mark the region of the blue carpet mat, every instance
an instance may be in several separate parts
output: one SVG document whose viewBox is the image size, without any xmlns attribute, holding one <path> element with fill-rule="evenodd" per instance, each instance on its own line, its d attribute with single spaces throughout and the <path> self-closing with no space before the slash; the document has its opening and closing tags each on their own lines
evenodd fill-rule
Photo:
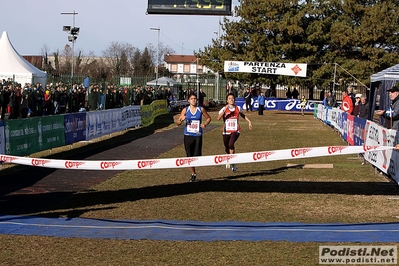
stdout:
<svg viewBox="0 0 399 266">
<path fill-rule="evenodd" d="M 46 218 L 30 216 L 8 216 L 0 216 L 0 234 L 83 238 L 120 239 L 139 240 L 143 239 L 154 240 L 199 241 L 233 241 L 237 240 L 248 241 L 267 241 L 316 242 L 397 242 L 399 238 L 399 223 L 375 223 L 353 224 L 313 224 L 291 223 L 265 223 L 229 221 L 223 222 L 174 221 L 162 220 L 146 220 L 140 221 L 118 220 L 71 218 Z"/>
</svg>

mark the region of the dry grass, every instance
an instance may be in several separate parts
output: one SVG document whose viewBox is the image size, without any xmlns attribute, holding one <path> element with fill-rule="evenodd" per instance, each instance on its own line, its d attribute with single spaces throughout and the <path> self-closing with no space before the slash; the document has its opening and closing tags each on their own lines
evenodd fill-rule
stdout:
<svg viewBox="0 0 399 266">
<path fill-rule="evenodd" d="M 198 183 L 188 183 L 189 173 L 188 169 L 137 171 L 126 171 L 101 184 L 76 194 L 67 202 L 42 215 L 115 219 L 156 219 L 214 221 L 298 222 L 319 223 L 398 222 L 397 201 L 388 199 L 398 193 L 397 188 L 384 177 L 376 173 L 370 165 L 361 166 L 361 160 L 355 155 L 351 155 L 256 163 L 239 165 L 239 169 L 236 173 L 226 170 L 223 166 L 198 168 Z M 322 243 L 256 242 L 230 241 L 223 242 L 130 241 L 13 236 L 0 236 L 2 247 L 0 254 L 0 264 L 5 265 L 200 265 L 315 265 L 318 261 L 318 247 Z M 302 116 L 298 113 L 266 112 L 262 118 L 254 112 L 247 115 L 253 122 L 254 129 L 249 132 L 246 122 L 242 122 L 243 132 L 237 142 L 237 152 L 241 152 L 335 145 L 345 145 L 338 134 L 310 115 Z M 212 112 L 213 124 L 220 126 L 204 136 L 203 155 L 222 154 L 221 123 L 216 120 L 216 113 Z M 288 163 L 306 164 L 319 163 L 335 164 L 333 169 L 303 169 L 287 167 Z M 181 157 L 184 153 L 182 145 L 160 156 L 164 158 Z"/>
</svg>

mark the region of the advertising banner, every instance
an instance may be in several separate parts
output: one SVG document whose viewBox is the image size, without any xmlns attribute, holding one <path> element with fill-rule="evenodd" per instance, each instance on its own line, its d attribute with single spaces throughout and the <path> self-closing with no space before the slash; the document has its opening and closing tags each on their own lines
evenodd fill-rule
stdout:
<svg viewBox="0 0 399 266">
<path fill-rule="evenodd" d="M 128 106 L 118 109 L 113 109 L 97 111 L 91 111 L 86 113 L 86 140 L 90 140 L 96 138 L 109 134 L 111 134 L 115 132 L 122 131 L 128 128 L 137 126 L 141 125 L 140 106 Z"/>
<path fill-rule="evenodd" d="M 224 72 L 247 73 L 263 74 L 276 75 L 280 75 L 300 77 L 306 77 L 307 71 L 307 64 L 299 63 L 291 63 L 269 62 L 262 62 L 240 61 L 224 61 Z"/>
<path fill-rule="evenodd" d="M 345 114 L 347 115 L 346 124 L 346 139 L 349 144 L 353 146 L 354 144 L 354 116 L 349 114 Z"/>
<path fill-rule="evenodd" d="M 383 146 L 388 146 L 388 136 L 391 140 L 395 138 L 396 130 L 389 130 L 371 121 L 367 121 L 366 126 L 367 133 L 366 136 L 366 145 L 370 146 L 374 145 Z M 388 150 L 383 152 L 378 152 L 374 151 L 369 153 L 365 157 L 366 160 L 375 166 L 383 172 L 388 174 L 388 162 L 389 164 L 388 158 L 392 158 L 392 150 Z"/>
<path fill-rule="evenodd" d="M 137 105 L 133 105 L 135 106 L 127 106 L 123 107 L 120 111 L 120 116 L 117 118 L 120 122 L 118 126 L 120 130 L 124 130 L 128 128 L 138 126 L 143 124 L 142 121 L 142 117 L 140 113 L 141 108 Z M 112 118 L 115 120 L 116 118 L 117 117 Z"/>
<path fill-rule="evenodd" d="M 283 100 L 274 98 L 266 98 L 265 103 L 265 107 L 264 105 L 265 110 L 271 110 L 292 111 L 301 111 L 300 101 L 296 99 L 287 100 Z M 308 101 L 305 107 L 305 112 L 314 112 L 314 109 L 317 104 L 317 101 Z M 236 105 L 241 107 L 244 110 L 246 110 L 246 107 L 244 98 L 236 98 Z M 258 110 L 259 106 L 257 99 L 258 98 L 251 98 L 251 104 L 254 111 Z"/>
<path fill-rule="evenodd" d="M 40 151 L 62 146 L 65 146 L 65 135 L 64 116 L 58 116 L 34 117 L 33 118 L 17 120 L 7 120 L 4 127 L 5 131 L 5 153 L 8 154 L 24 156 Z"/>
<path fill-rule="evenodd" d="M 366 119 L 355 117 L 354 120 L 354 145 L 358 146 L 359 145 L 364 145 L 365 141 L 365 131 Z"/>
<path fill-rule="evenodd" d="M 65 140 L 67 145 L 77 142 L 86 140 L 86 113 L 73 113 L 75 114 L 70 114 L 64 115 L 65 131 Z"/>
<path fill-rule="evenodd" d="M 143 126 L 147 126 L 152 124 L 154 121 L 155 116 L 154 115 L 154 111 L 151 105 L 142 105 L 144 106 L 140 106 L 141 121 L 142 121 Z"/>
<path fill-rule="evenodd" d="M 163 114 L 168 114 L 167 101 L 165 100 L 156 100 L 151 103 L 152 107 L 153 105 L 154 112 L 154 116 L 156 117 Z"/>
</svg>

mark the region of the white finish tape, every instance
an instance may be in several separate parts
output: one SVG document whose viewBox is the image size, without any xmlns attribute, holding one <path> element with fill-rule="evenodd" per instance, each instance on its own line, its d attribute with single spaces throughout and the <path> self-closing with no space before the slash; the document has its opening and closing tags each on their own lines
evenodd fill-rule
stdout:
<svg viewBox="0 0 399 266">
<path fill-rule="evenodd" d="M 78 170 L 139 170 L 162 169 L 209 166 L 262 162 L 281 160 L 296 159 L 340 155 L 356 154 L 393 149 L 393 147 L 383 146 L 327 146 L 323 147 L 318 147 L 300 148 L 269 151 L 264 151 L 243 153 L 215 155 L 195 157 L 184 157 L 178 158 L 156 159 L 128 160 L 106 161 L 108 160 L 98 161 L 84 161 L 66 160 L 20 157 L 9 155 L 0 155 L 0 161 L 4 163 L 11 163 L 39 167 Z"/>
</svg>

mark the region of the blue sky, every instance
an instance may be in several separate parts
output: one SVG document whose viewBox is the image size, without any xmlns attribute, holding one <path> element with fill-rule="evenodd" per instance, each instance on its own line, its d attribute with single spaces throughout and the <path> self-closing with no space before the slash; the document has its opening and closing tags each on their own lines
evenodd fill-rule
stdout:
<svg viewBox="0 0 399 266">
<path fill-rule="evenodd" d="M 151 27 L 160 28 L 160 42 L 174 49 L 177 54 L 190 54 L 211 44 L 213 38 L 217 37 L 218 26 L 219 16 L 155 15 L 146 15 L 147 5 L 147 0 L 115 0 L 111 1 L 75 0 L 62 1 L 56 0 L 16 0 L 12 1 L 4 1 L 1 5 L 2 20 L 0 24 L 1 32 L 6 31 L 15 49 L 22 55 L 40 55 L 44 46 L 48 46 L 50 53 L 57 50 L 62 51 L 68 42 L 68 34 L 62 31 L 63 25 L 73 25 L 73 15 L 62 15 L 61 13 L 74 11 L 78 13 L 75 17 L 75 26 L 81 29 L 75 45 L 75 51 L 81 50 L 86 55 L 93 51 L 98 57 L 112 42 L 129 43 L 141 50 L 149 43 L 156 47 L 158 37 L 157 32 L 150 30 Z M 238 5 L 238 0 L 233 0 L 233 6 Z"/>
</svg>

